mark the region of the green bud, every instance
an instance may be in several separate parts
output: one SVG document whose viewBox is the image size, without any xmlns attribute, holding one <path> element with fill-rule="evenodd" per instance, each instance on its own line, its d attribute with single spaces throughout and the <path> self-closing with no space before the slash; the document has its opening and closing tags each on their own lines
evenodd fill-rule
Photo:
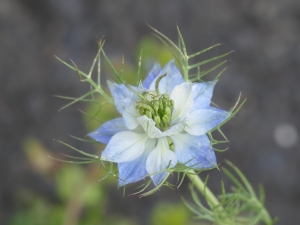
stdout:
<svg viewBox="0 0 300 225">
<path fill-rule="evenodd" d="M 168 107 L 165 108 L 165 113 L 167 116 L 171 116 L 171 109 Z"/>
<path fill-rule="evenodd" d="M 172 108 L 174 105 L 174 101 L 172 100 L 170 100 L 169 103 Z"/>
<path fill-rule="evenodd" d="M 162 112 L 164 108 L 164 107 L 163 103 L 161 102 L 159 106 L 159 108 Z"/>
<path fill-rule="evenodd" d="M 163 100 L 163 105 L 165 109 L 168 105 L 168 101 L 167 100 Z"/>
<path fill-rule="evenodd" d="M 161 95 L 163 96 L 162 97 L 167 100 L 169 99 L 169 95 L 165 93 Z"/>
<path fill-rule="evenodd" d="M 140 115 L 145 115 L 145 109 L 143 108 L 139 108 L 139 111 Z"/>
<path fill-rule="evenodd" d="M 165 115 L 162 117 L 162 121 L 166 124 L 169 124 L 170 118 L 169 116 Z"/>
<path fill-rule="evenodd" d="M 146 110 L 146 113 L 145 113 L 148 118 L 152 119 L 152 113 L 148 110 Z"/>
<path fill-rule="evenodd" d="M 153 103 L 153 107 L 156 112 L 158 111 L 159 107 L 159 101 L 158 100 L 154 100 Z"/>
<path fill-rule="evenodd" d="M 161 121 L 160 117 L 158 116 L 154 116 L 154 123 L 155 121 L 156 125 L 159 125 Z"/>
</svg>

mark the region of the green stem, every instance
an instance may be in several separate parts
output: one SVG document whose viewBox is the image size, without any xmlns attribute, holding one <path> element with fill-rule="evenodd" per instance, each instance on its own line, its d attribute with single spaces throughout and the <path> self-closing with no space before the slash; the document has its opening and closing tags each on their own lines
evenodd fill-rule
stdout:
<svg viewBox="0 0 300 225">
<path fill-rule="evenodd" d="M 218 211 L 226 214 L 226 212 L 221 212 L 224 210 L 219 201 L 216 197 L 210 190 L 207 186 L 195 172 L 194 170 L 190 170 L 187 174 L 187 176 L 200 193 L 205 197 L 205 199 L 210 206 L 210 208 L 214 208 L 218 210 Z M 261 216 L 261 220 L 267 225 L 272 225 L 273 223 L 272 219 L 270 215 L 266 209 L 261 204 L 256 198 L 255 201 L 259 202 L 260 206 L 262 207 Z M 223 224 L 231 224 L 229 219 L 229 221 L 223 221 Z"/>
<path fill-rule="evenodd" d="M 205 198 L 207 202 L 212 206 L 210 207 L 220 207 L 220 203 L 218 199 L 216 197 L 205 184 L 201 179 L 199 176 L 197 176 L 194 170 L 190 170 L 189 173 L 187 173 L 188 178 L 192 181 L 194 185 L 200 192 Z"/>
<path fill-rule="evenodd" d="M 272 219 L 270 215 L 267 210 L 263 207 L 261 214 L 262 215 L 262 219 L 265 223 L 267 225 L 272 225 L 273 223 Z"/>
</svg>

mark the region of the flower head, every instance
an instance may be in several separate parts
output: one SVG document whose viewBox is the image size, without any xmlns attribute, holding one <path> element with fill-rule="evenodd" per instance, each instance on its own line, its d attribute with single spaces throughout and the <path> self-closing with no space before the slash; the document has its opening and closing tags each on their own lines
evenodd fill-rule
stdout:
<svg viewBox="0 0 300 225">
<path fill-rule="evenodd" d="M 116 108 L 122 117 L 110 120 L 88 135 L 97 141 L 107 145 L 102 154 L 102 158 L 109 161 L 118 163 L 119 177 L 119 186 L 121 186 L 144 179 L 146 176 L 150 176 L 156 186 L 161 183 L 167 173 L 167 168 L 173 168 L 179 163 L 191 168 L 198 170 L 212 168 L 217 165 L 215 154 L 211 146 L 210 141 L 206 134 L 208 132 L 223 122 L 231 113 L 210 106 L 214 86 L 216 82 L 196 83 L 186 82 L 181 75 L 173 60 L 166 65 L 162 70 L 159 64 L 155 64 L 145 80 L 137 87 L 133 87 L 126 84 L 117 84 L 112 82 L 108 82 L 109 89 L 113 97 Z"/>
</svg>

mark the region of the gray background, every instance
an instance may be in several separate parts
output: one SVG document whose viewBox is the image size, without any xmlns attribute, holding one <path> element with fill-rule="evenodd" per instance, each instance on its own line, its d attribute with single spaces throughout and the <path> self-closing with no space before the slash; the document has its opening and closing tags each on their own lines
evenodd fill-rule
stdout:
<svg viewBox="0 0 300 225">
<path fill-rule="evenodd" d="M 300 124 L 300 76 L 300 2 L 296 0 L 209 0 L 191 0 L 187 1 L 171 0 L 125 0 L 121 1 L 67 0 L 0 0 L 0 183 L 0 223 L 5 224 L 18 205 L 18 200 L 14 195 L 21 189 L 27 188 L 43 194 L 50 199 L 56 199 L 53 190 L 54 186 L 29 168 L 20 147 L 23 139 L 29 136 L 34 136 L 42 140 L 44 145 L 56 151 L 61 151 L 61 146 L 51 140 L 60 139 L 84 149 L 86 146 L 69 138 L 68 133 L 83 137 L 86 131 L 76 107 L 57 113 L 64 102 L 50 96 L 54 94 L 77 96 L 86 90 L 74 75 L 52 56 L 57 55 L 66 60 L 71 57 L 83 70 L 87 70 L 96 52 L 96 40 L 105 34 L 106 40 L 105 50 L 111 56 L 125 54 L 128 60 L 134 62 L 136 44 L 142 36 L 151 34 L 146 22 L 161 31 L 173 40 L 177 38 L 176 23 L 180 28 L 191 53 L 217 43 L 226 43 L 218 51 L 222 52 L 233 49 L 235 53 L 230 56 L 230 67 L 221 78 L 216 88 L 214 99 L 222 108 L 229 109 L 234 103 L 240 91 L 249 99 L 238 115 L 224 127 L 224 132 L 230 140 L 228 144 L 229 150 L 222 154 L 218 153 L 219 162 L 226 158 L 235 163 L 247 176 L 254 186 L 264 183 L 266 192 L 266 205 L 272 215 L 280 218 L 278 224 L 300 224 L 300 153 L 298 135 Z M 132 204 L 131 208 L 113 208 L 133 215 L 139 209 L 140 218 L 147 216 L 146 209 L 162 198 L 176 198 L 177 193 L 165 190 L 148 199 L 126 198 L 121 205 Z M 123 195 L 114 189 L 111 197 L 116 199 Z M 212 188 L 218 190 L 220 181 L 213 181 L 217 184 Z"/>
</svg>

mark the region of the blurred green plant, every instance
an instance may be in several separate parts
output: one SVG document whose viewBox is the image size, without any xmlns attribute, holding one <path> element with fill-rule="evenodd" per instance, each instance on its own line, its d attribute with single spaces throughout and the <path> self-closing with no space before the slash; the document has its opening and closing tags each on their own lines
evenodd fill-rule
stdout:
<svg viewBox="0 0 300 225">
<path fill-rule="evenodd" d="M 127 216 L 122 216 L 120 211 L 106 216 L 107 195 L 110 179 L 106 179 L 100 187 L 96 181 L 101 175 L 101 170 L 99 174 L 99 165 L 88 165 L 88 167 L 83 167 L 79 165 L 67 164 L 52 160 L 47 157 L 51 151 L 45 148 L 39 140 L 33 137 L 29 137 L 24 140 L 23 147 L 25 153 L 27 157 L 28 163 L 32 170 L 41 175 L 43 179 L 55 183 L 55 191 L 56 199 L 49 199 L 49 196 L 44 196 L 29 189 L 21 189 L 15 199 L 18 201 L 18 208 L 10 220 L 9 225 L 56 225 L 60 224 L 67 225 L 90 225 L 94 224 L 101 225 L 137 225 L 136 218 L 131 218 Z"/>
<path fill-rule="evenodd" d="M 186 225 L 190 224 L 190 218 L 191 214 L 184 205 L 176 203 L 161 202 L 156 204 L 151 214 L 150 221 L 150 225 Z"/>
</svg>

